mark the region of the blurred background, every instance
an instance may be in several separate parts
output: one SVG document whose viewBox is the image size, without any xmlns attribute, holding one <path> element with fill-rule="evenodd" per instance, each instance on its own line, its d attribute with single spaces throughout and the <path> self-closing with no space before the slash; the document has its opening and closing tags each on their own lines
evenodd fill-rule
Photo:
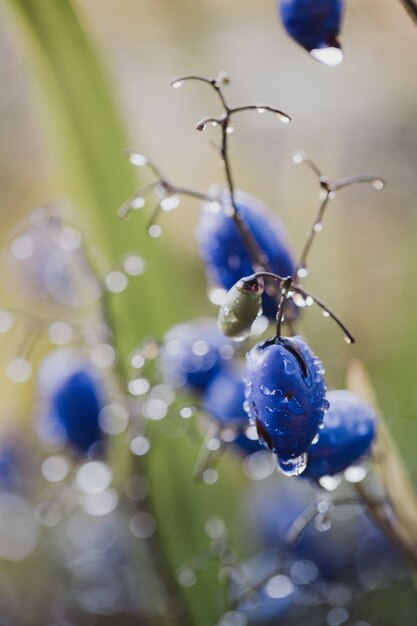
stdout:
<svg viewBox="0 0 417 626">
<path fill-rule="evenodd" d="M 216 128 L 201 134 L 194 130 L 199 118 L 218 113 L 218 102 L 205 85 L 191 83 L 178 90 L 170 89 L 170 80 L 177 75 L 192 73 L 213 77 L 223 68 L 232 77 L 227 92 L 231 103 L 262 102 L 289 112 L 294 121 L 287 127 L 266 116 L 241 115 L 231 138 L 231 158 L 237 187 L 263 200 L 285 223 L 294 248 L 299 251 L 318 207 L 319 184 L 309 169 L 291 162 L 292 151 L 305 150 L 330 179 L 369 171 L 387 180 L 386 189 L 379 193 L 367 185 L 343 189 L 329 207 L 325 223 L 310 257 L 310 274 L 304 284 L 337 312 L 358 340 L 354 347 L 345 345 L 338 330 L 313 309 L 302 319 L 302 331 L 325 364 L 328 387 L 342 387 L 347 361 L 352 356 L 360 357 L 367 365 L 383 411 L 411 474 L 417 479 L 415 444 L 417 437 L 416 313 L 417 309 L 417 232 L 416 121 L 417 31 L 398 0 L 350 0 L 341 37 L 346 60 L 336 69 L 317 64 L 287 36 L 277 17 L 274 1 L 220 0 L 78 0 L 73 4 L 99 53 L 127 138 L 125 147 L 148 154 L 175 183 L 206 191 L 212 183 L 223 184 L 222 170 L 209 139 L 217 140 Z M 82 224 L 53 175 L 54 154 L 40 112 L 39 86 L 31 69 L 23 32 L 14 21 L 10 7 L 2 3 L 0 33 L 0 144 L 1 248 L 6 249 L 11 237 L 25 223 L 33 208 L 52 199 L 65 207 L 72 223 Z M 167 305 L 167 295 L 159 296 L 157 289 L 145 300 L 139 283 L 126 296 L 137 309 L 137 340 L 150 333 L 160 337 L 170 325 L 200 315 L 216 315 L 216 308 L 207 300 L 204 273 L 192 234 L 199 218 L 199 203 L 185 199 L 178 211 L 161 217 L 162 237 L 146 244 L 161 263 L 158 272 L 170 275 L 172 307 L 154 332 L 148 319 L 141 330 L 141 311 Z M 18 330 L 1 337 L 0 364 L 0 435 L 18 425 L 31 430 L 34 396 L 33 379 L 18 385 L 6 378 L 6 368 L 21 337 Z M 4 305 L 45 312 L 49 306 L 17 297 L 17 281 L 3 254 L 1 292 Z M 128 218 L 129 241 L 143 239 L 150 206 Z M 37 362 L 48 347 L 40 342 L 32 358 Z M 123 229 L 118 228 L 118 247 L 123 250 Z M 412 612 L 398 624 L 414 624 Z M 411 603 L 412 591 L 406 589 L 404 604 Z M 60 137 L 53 137 L 54 151 L 59 151 Z M 388 623 L 380 615 L 370 626 Z M 339 621 L 333 616 L 329 626 L 353 622 Z M 106 213 L 104 220 L 116 219 L 117 204 L 113 215 Z"/>
</svg>

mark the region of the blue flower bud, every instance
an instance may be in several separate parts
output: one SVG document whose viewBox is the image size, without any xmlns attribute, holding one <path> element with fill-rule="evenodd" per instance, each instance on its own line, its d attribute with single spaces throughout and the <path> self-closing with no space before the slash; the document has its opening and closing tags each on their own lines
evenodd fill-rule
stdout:
<svg viewBox="0 0 417 626">
<path fill-rule="evenodd" d="M 279 10 L 282 22 L 288 34 L 311 54 L 316 59 L 328 65 L 336 65 L 342 61 L 343 57 L 338 37 L 341 26 L 345 4 L 344 0 L 280 0 Z"/>
<path fill-rule="evenodd" d="M 159 366 L 165 381 L 176 388 L 186 386 L 195 392 L 203 392 L 229 359 L 234 355 L 234 349 L 230 341 L 219 330 L 215 319 L 207 318 L 201 318 L 172 327 L 165 335 L 159 361 Z"/>
<path fill-rule="evenodd" d="M 204 208 L 196 234 L 199 245 L 199 252 L 202 259 L 205 264 L 209 279 L 213 284 L 218 285 L 228 290 L 240 279 L 253 273 L 256 269 L 232 217 L 224 211 L 213 212 L 208 204 Z M 256 199 L 238 191 L 237 196 L 238 208 L 243 222 L 251 234 L 265 258 L 265 264 L 269 270 L 281 276 L 293 275 L 295 271 L 295 263 L 293 255 L 288 244 L 285 230 L 281 221 Z M 277 307 L 276 299 L 265 292 L 262 298 L 263 314 L 271 319 L 275 318 Z"/>
<path fill-rule="evenodd" d="M 99 423 L 99 416 L 103 403 L 102 391 L 99 382 L 86 358 L 82 354 L 70 349 L 56 350 L 46 357 L 40 366 L 38 382 L 38 386 L 44 409 L 44 416 L 39 425 L 39 433 L 41 437 L 52 443 L 63 443 L 67 441 L 76 451 L 84 453 L 88 452 L 92 445 L 102 440 L 103 435 Z"/>
<path fill-rule="evenodd" d="M 246 395 L 250 417 L 255 421 L 260 441 L 276 454 L 281 471 L 289 475 L 301 473 L 305 467 L 306 454 L 311 443 L 317 434 L 328 404 L 325 398 L 326 387 L 323 375 L 324 371 L 320 360 L 315 356 L 306 343 L 299 335 L 291 338 L 275 338 L 256 345 L 247 355 L 247 382 Z"/>
<path fill-rule="evenodd" d="M 308 460 L 306 469 L 302 476 L 316 480 L 326 475 L 338 474 L 357 461 L 368 451 L 375 437 L 377 417 L 372 407 L 365 403 L 352 392 L 344 390 L 330 391 L 327 395 L 330 406 L 324 417 L 323 428 L 320 432 L 318 440 L 310 446 L 308 453 Z"/>
<path fill-rule="evenodd" d="M 232 443 L 236 445 L 247 455 L 252 454 L 263 449 L 257 438 L 253 440 L 242 431 L 250 426 L 248 415 L 244 408 L 245 398 L 245 385 L 243 379 L 243 373 L 231 368 L 227 368 L 220 372 L 214 379 L 205 393 L 202 406 L 210 415 L 226 426 L 228 423 L 231 427 L 236 426 L 237 430 L 236 437 Z"/>
</svg>

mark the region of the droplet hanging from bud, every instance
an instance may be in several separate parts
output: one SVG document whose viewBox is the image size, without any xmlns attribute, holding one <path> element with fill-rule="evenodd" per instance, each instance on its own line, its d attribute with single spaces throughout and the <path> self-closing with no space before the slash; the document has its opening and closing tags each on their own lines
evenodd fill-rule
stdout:
<svg viewBox="0 0 417 626">
<path fill-rule="evenodd" d="M 219 310 L 218 321 L 218 325 L 221 331 L 227 336 L 236 339 L 241 339 L 249 336 L 251 326 L 258 314 L 262 304 L 262 296 L 264 289 L 263 279 L 252 276 L 239 280 L 227 293 L 224 301 Z"/>
</svg>

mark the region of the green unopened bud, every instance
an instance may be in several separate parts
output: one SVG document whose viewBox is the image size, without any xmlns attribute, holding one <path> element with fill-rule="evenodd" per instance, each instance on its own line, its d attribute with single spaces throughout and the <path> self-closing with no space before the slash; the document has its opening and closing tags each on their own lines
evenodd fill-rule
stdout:
<svg viewBox="0 0 417 626">
<path fill-rule="evenodd" d="M 263 280 L 252 276 L 240 280 L 227 292 L 224 303 L 220 308 L 218 318 L 218 325 L 223 334 L 237 340 L 241 340 L 249 336 L 251 327 L 259 312 L 262 302 L 262 294 L 264 290 Z"/>
</svg>

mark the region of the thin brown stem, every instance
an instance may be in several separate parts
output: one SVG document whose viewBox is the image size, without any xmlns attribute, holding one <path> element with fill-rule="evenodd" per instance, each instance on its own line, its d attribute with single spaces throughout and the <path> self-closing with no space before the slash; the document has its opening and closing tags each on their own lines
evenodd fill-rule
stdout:
<svg viewBox="0 0 417 626">
<path fill-rule="evenodd" d="M 311 228 L 307 235 L 303 250 L 302 251 L 300 259 L 296 273 L 298 277 L 306 277 L 308 272 L 307 267 L 307 258 L 316 235 L 321 227 L 325 211 L 330 199 L 330 195 L 327 190 L 323 201 L 320 204 L 318 212 Z"/>
<path fill-rule="evenodd" d="M 295 152 L 292 157 L 294 163 L 299 164 L 304 163 L 311 169 L 318 179 L 321 189 L 321 191 L 324 195 L 319 206 L 318 212 L 311 228 L 307 234 L 305 242 L 296 271 L 296 276 L 303 278 L 308 275 L 307 260 L 309 254 L 317 233 L 321 231 L 325 212 L 330 200 L 334 198 L 337 191 L 344 188 L 355 184 L 370 183 L 375 189 L 380 190 L 384 188 L 385 183 L 383 179 L 372 174 L 362 174 L 349 176 L 336 180 L 334 180 L 322 174 L 316 163 L 304 152 Z"/>
<path fill-rule="evenodd" d="M 417 25 L 417 3 L 413 0 L 400 0 L 406 10 L 414 23 L 415 24 Z"/>
<path fill-rule="evenodd" d="M 204 130 L 205 126 L 210 123 L 220 126 L 222 131 L 220 152 L 224 167 L 227 185 L 230 197 L 230 203 L 233 210 L 232 218 L 247 250 L 252 260 L 253 266 L 255 271 L 266 269 L 268 271 L 268 261 L 259 246 L 256 240 L 246 226 L 242 219 L 238 205 L 235 196 L 235 188 L 228 151 L 228 137 L 231 127 L 230 122 L 233 114 L 247 110 L 256 110 L 263 109 L 273 112 L 280 117 L 281 121 L 290 122 L 290 117 L 278 109 L 263 105 L 246 105 L 239 107 L 231 108 L 228 104 L 224 95 L 221 85 L 228 83 L 228 80 L 222 72 L 216 79 L 208 79 L 204 77 L 193 75 L 181 76 L 172 81 L 172 86 L 177 87 L 181 86 L 185 81 L 194 80 L 200 81 L 211 86 L 216 93 L 223 107 L 223 114 L 219 117 L 210 116 L 202 119 L 197 126 L 197 130 Z"/>
</svg>

